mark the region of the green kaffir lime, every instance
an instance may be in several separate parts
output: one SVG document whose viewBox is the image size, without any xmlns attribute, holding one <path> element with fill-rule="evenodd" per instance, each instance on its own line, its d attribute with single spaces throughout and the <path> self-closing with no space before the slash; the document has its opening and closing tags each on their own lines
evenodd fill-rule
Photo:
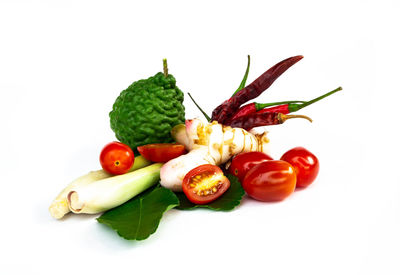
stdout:
<svg viewBox="0 0 400 275">
<path fill-rule="evenodd" d="M 119 141 L 128 145 L 135 150 L 137 146 L 154 143 L 167 143 L 173 141 L 170 132 L 173 127 L 178 124 L 184 123 L 185 119 L 185 109 L 183 105 L 184 96 L 181 90 L 177 87 L 175 78 L 170 74 L 166 76 L 161 72 L 150 78 L 137 81 L 132 84 L 118 96 L 109 115 L 111 127 Z"/>
</svg>

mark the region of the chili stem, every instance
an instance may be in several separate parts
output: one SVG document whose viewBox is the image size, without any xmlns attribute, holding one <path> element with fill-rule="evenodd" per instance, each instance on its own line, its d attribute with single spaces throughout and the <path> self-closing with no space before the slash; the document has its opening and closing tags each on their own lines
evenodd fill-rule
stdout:
<svg viewBox="0 0 400 275">
<path fill-rule="evenodd" d="M 167 60 L 165 57 L 163 60 L 163 68 L 164 76 L 167 77 L 168 77 L 168 73 Z"/>
<path fill-rule="evenodd" d="M 244 77 L 243 76 L 242 82 L 241 82 L 239 87 L 238 88 L 233 94 L 232 96 L 234 96 L 237 92 L 241 90 L 245 87 L 249 71 L 250 63 L 250 55 L 246 56 L 248 57 L 248 61 L 247 66 Z"/>
<path fill-rule="evenodd" d="M 280 112 L 278 117 L 281 123 L 285 122 L 288 119 L 297 118 L 301 118 L 306 119 L 311 122 L 312 122 L 312 119 L 307 116 L 303 115 L 286 115 L 281 113 Z"/>
<path fill-rule="evenodd" d="M 303 104 L 299 105 L 295 105 L 291 107 L 291 112 L 297 111 L 316 102 L 332 94 L 342 90 L 342 87 L 339 87 L 334 90 L 323 95 L 313 99 Z"/>
<path fill-rule="evenodd" d="M 256 110 L 258 111 L 263 109 L 267 107 L 279 105 L 295 103 L 307 103 L 307 101 L 304 101 L 295 100 L 291 101 L 283 101 L 279 102 L 265 103 L 255 103 Z"/>
<path fill-rule="evenodd" d="M 189 96 L 198 109 L 200 110 L 207 120 L 209 123 L 211 120 L 211 119 L 202 109 L 196 102 L 192 97 L 190 93 L 188 93 Z"/>
</svg>

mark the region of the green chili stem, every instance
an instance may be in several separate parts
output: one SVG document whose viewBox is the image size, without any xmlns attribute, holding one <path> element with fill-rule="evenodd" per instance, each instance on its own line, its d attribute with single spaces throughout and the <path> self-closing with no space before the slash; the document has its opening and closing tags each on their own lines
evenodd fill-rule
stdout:
<svg viewBox="0 0 400 275">
<path fill-rule="evenodd" d="M 307 101 L 304 101 L 294 100 L 292 101 L 283 101 L 279 102 L 265 103 L 255 103 L 255 107 L 257 111 L 261 110 L 267 107 L 279 105 L 285 104 L 298 103 L 307 103 Z"/>
<path fill-rule="evenodd" d="M 334 90 L 323 95 L 306 102 L 307 103 L 296 105 L 290 105 L 289 103 L 289 108 L 290 112 L 298 111 L 299 110 L 316 102 L 330 95 L 342 90 L 342 87 L 339 87 Z"/>
<path fill-rule="evenodd" d="M 246 56 L 248 57 L 248 61 L 247 66 L 244 77 L 243 76 L 242 82 L 241 82 L 239 87 L 238 88 L 233 94 L 232 96 L 234 96 L 237 92 L 241 90 L 245 87 L 249 71 L 250 63 L 250 55 Z"/>
<path fill-rule="evenodd" d="M 209 123 L 211 120 L 211 119 L 202 109 L 196 102 L 192 97 L 190 93 L 188 93 L 189 96 L 198 109 L 200 110 L 207 120 Z"/>
</svg>

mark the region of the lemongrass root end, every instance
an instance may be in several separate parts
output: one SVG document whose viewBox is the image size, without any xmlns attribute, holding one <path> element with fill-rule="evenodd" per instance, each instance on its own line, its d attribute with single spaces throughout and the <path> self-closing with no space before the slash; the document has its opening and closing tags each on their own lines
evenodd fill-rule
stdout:
<svg viewBox="0 0 400 275">
<path fill-rule="evenodd" d="M 84 203 L 80 202 L 78 193 L 76 191 L 72 191 L 68 193 L 67 198 L 69 208 L 72 212 L 76 213 L 80 213 L 82 210 L 84 206 Z"/>
<path fill-rule="evenodd" d="M 64 217 L 66 214 L 70 212 L 70 210 L 67 201 L 63 200 L 59 201 L 56 201 L 51 204 L 49 208 L 49 211 L 52 217 L 56 219 L 60 219 Z"/>
</svg>

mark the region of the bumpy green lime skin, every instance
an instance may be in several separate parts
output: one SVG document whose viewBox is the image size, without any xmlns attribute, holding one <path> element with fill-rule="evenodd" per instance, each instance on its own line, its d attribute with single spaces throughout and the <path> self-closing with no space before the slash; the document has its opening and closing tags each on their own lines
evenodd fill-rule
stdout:
<svg viewBox="0 0 400 275">
<path fill-rule="evenodd" d="M 128 145 L 135 150 L 137 146 L 154 143 L 167 143 L 173 141 L 170 132 L 173 127 L 178 124 L 184 123 L 185 119 L 185 109 L 183 103 L 184 96 L 181 90 L 177 87 L 175 78 L 170 73 L 167 77 L 162 73 L 157 73 L 156 75 L 147 79 L 137 81 L 132 84 L 118 96 L 109 115 L 111 127 L 119 141 Z"/>
</svg>

